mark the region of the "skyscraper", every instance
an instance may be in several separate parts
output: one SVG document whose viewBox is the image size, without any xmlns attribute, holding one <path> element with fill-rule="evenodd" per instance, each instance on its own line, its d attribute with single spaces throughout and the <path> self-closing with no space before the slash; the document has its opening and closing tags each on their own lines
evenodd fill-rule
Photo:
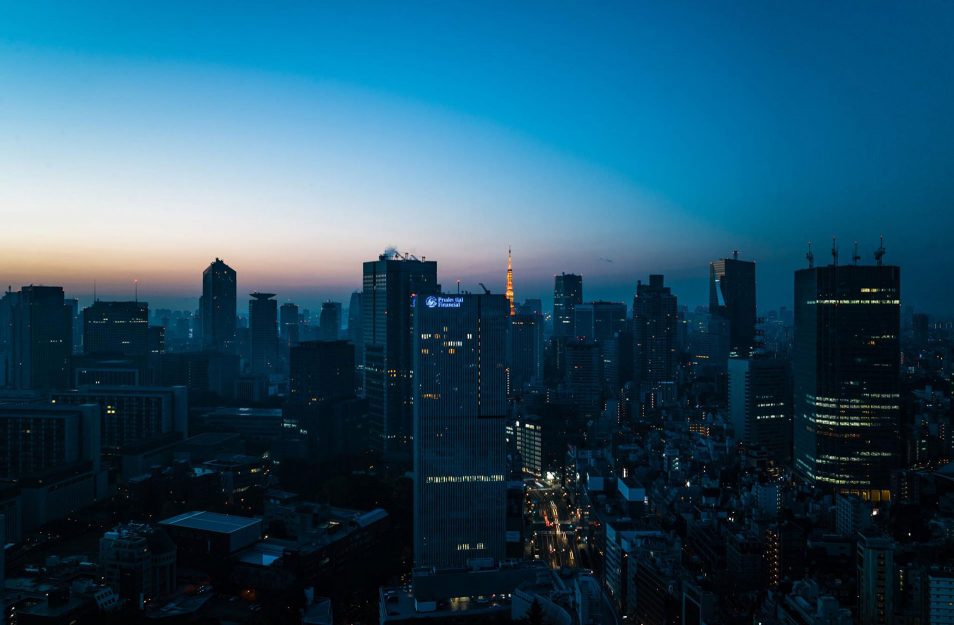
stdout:
<svg viewBox="0 0 954 625">
<path fill-rule="evenodd" d="M 779 462 L 788 466 L 791 460 L 792 438 L 792 398 L 791 368 L 786 360 L 766 358 L 733 358 L 728 360 L 729 390 L 729 407 L 730 419 L 735 431 L 736 439 L 753 448 L 764 448 Z"/>
<path fill-rule="evenodd" d="M 319 339 L 326 341 L 334 341 L 338 340 L 340 331 L 342 314 L 342 304 L 338 302 L 327 301 L 322 304 L 319 320 Z"/>
<path fill-rule="evenodd" d="M 637 291 L 634 300 L 633 311 L 634 376 L 637 387 L 648 390 L 655 390 L 660 383 L 675 381 L 676 351 L 677 299 L 663 283 L 664 279 L 662 275 L 650 275 L 650 284 L 637 283 Z"/>
<path fill-rule="evenodd" d="M 417 296 L 414 309 L 414 542 L 416 566 L 453 567 L 464 566 L 470 558 L 503 559 L 506 546 L 506 392 L 505 349 L 509 303 L 504 295 L 456 295 Z"/>
<path fill-rule="evenodd" d="M 83 310 L 83 336 L 84 354 L 90 355 L 99 354 L 120 354 L 137 360 L 140 364 L 144 362 L 149 350 L 148 329 L 148 304 L 143 302 L 129 301 L 97 301 Z"/>
<path fill-rule="evenodd" d="M 738 260 L 738 253 L 734 252 L 733 258 L 716 260 L 710 263 L 710 291 L 709 312 L 713 315 L 719 315 L 727 320 L 729 333 L 729 355 L 748 358 L 755 346 L 756 305 L 755 262 Z"/>
<path fill-rule="evenodd" d="M 410 461 L 413 410 L 412 373 L 413 369 L 412 346 L 412 295 L 437 292 L 437 263 L 393 253 L 380 255 L 377 261 L 364 262 L 362 300 L 364 359 L 364 390 L 368 403 L 370 435 L 379 450 L 394 452 Z"/>
<path fill-rule="evenodd" d="M 10 387 L 21 389 L 45 389 L 64 388 L 70 385 L 70 360 L 72 352 L 72 318 L 70 309 L 65 304 L 62 287 L 34 286 L 24 286 L 11 300 Z"/>
<path fill-rule="evenodd" d="M 509 369 L 510 390 L 521 390 L 526 384 L 543 382 L 544 344 L 543 339 L 543 319 L 541 315 L 530 313 L 519 313 L 511 318 L 510 332 L 507 361 Z"/>
<path fill-rule="evenodd" d="M 231 352 L 233 348 L 236 326 L 237 297 L 236 286 L 236 272 L 217 257 L 203 273 L 203 291 L 200 300 L 200 321 L 203 348 L 223 352 Z"/>
<path fill-rule="evenodd" d="M 278 368 L 277 302 L 273 298 L 274 294 L 257 292 L 249 294 L 252 298 L 249 302 L 250 358 L 250 370 L 252 374 L 265 375 L 275 372 Z"/>
<path fill-rule="evenodd" d="M 574 313 L 576 305 L 581 304 L 583 300 L 583 291 L 582 276 L 574 274 L 563 273 L 554 277 L 553 337 L 560 337 L 572 336 L 574 331 Z"/>
<path fill-rule="evenodd" d="M 899 380 L 900 368 L 900 269 L 896 266 L 882 266 L 832 265 L 795 271 L 794 404 L 794 436 L 795 468 L 807 480 L 821 486 L 856 492 L 876 500 L 888 497 L 889 474 L 898 459 L 900 418 Z"/>
<path fill-rule="evenodd" d="M 294 345 L 298 343 L 300 338 L 299 331 L 299 308 L 296 304 L 289 302 L 282 304 L 279 310 L 279 328 L 282 344 L 286 347 Z"/>
</svg>

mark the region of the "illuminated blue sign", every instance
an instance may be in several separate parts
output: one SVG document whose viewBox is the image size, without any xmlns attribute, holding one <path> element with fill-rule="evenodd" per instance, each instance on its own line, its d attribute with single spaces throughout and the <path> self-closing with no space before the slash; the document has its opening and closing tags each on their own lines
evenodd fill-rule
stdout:
<svg viewBox="0 0 954 625">
<path fill-rule="evenodd" d="M 463 297 L 455 296 L 457 297 L 429 296 L 425 299 L 425 305 L 429 308 L 460 308 L 463 302 Z"/>
</svg>

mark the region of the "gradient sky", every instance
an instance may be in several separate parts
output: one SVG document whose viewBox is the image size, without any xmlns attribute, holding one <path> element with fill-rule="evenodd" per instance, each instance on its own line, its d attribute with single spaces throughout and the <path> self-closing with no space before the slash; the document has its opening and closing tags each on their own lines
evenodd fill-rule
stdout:
<svg viewBox="0 0 954 625">
<path fill-rule="evenodd" d="M 954 311 L 954 72 L 954 3 L 748 3 L 540 3 L 90 2 L 0 1 L 0 282 L 63 284 L 71 294 L 87 298 L 95 278 L 102 297 L 127 297 L 138 277 L 143 298 L 157 305 L 194 305 L 202 271 L 216 255 L 238 270 L 241 291 L 268 290 L 308 305 L 327 297 L 340 299 L 360 284 L 360 264 L 391 246 L 436 260 L 445 288 L 459 279 L 472 290 L 480 280 L 502 291 L 507 245 L 513 245 L 517 297 L 551 296 L 554 272 L 583 272 L 586 297 L 631 301 L 636 279 L 663 272 L 685 304 L 706 301 L 707 262 L 736 250 L 758 262 L 759 308 L 792 304 L 792 271 L 802 265 L 808 239 L 823 260 L 835 235 L 846 260 L 856 239 L 867 259 L 884 232 L 889 261 L 901 265 L 904 303 L 938 313 Z"/>
</svg>

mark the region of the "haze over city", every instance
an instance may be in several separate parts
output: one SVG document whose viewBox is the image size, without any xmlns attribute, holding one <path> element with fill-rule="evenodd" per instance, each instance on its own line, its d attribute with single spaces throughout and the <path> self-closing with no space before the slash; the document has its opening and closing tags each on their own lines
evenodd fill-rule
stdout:
<svg viewBox="0 0 954 625">
<path fill-rule="evenodd" d="M 182 305 L 198 296 L 197 273 L 216 255 L 240 269 L 241 290 L 267 289 L 297 301 L 344 297 L 359 286 L 358 264 L 389 246 L 441 261 L 441 281 L 501 289 L 507 245 L 514 247 L 518 292 L 550 299 L 552 274 L 568 270 L 586 274 L 588 296 L 626 301 L 634 291 L 636 277 L 662 271 L 690 305 L 706 303 L 706 261 L 735 249 L 760 263 L 760 306 L 792 305 L 786 278 L 802 261 L 809 239 L 823 255 L 836 235 L 846 257 L 856 239 L 867 258 L 884 233 L 892 260 L 905 265 L 904 298 L 939 313 L 952 309 L 954 294 L 933 288 L 928 276 L 954 272 L 947 246 L 954 224 L 954 159 L 952 11 L 945 5 L 867 7 L 808 2 L 771 9 L 755 2 L 719 7 L 706 3 L 585 6 L 528 3 L 508 7 L 379 5 L 372 12 L 341 4 L 290 4 L 280 8 L 170 2 L 155 6 L 107 3 L 29 2 L 0 5 L 0 200 L 9 236 L 0 252 L 2 284 L 62 283 L 72 296 L 89 299 L 94 279 L 102 295 L 129 296 L 134 278 L 154 302 Z"/>
</svg>

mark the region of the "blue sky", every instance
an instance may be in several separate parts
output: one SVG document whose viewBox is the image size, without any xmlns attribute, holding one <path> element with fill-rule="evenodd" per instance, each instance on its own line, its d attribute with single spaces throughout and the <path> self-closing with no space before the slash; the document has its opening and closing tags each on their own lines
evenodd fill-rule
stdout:
<svg viewBox="0 0 954 625">
<path fill-rule="evenodd" d="M 936 275 L 954 275 L 954 115 L 954 5 L 938 3 L 480 3 L 0 2 L 0 205 L 8 235 L 0 252 L 0 278 L 6 283 L 59 283 L 84 296 L 95 277 L 103 293 L 123 296 L 137 277 L 147 298 L 160 303 L 197 295 L 201 270 L 217 255 L 238 269 L 241 289 L 266 289 L 303 302 L 342 296 L 360 284 L 360 264 L 390 245 L 438 260 L 441 281 L 502 288 L 507 244 L 514 247 L 517 297 L 549 296 L 554 272 L 583 272 L 587 297 L 630 300 L 637 279 L 663 272 L 686 304 L 705 302 L 706 262 L 736 249 L 759 263 L 759 297 L 762 307 L 790 304 L 793 270 L 802 265 L 807 240 L 814 240 L 820 258 L 837 235 L 845 259 L 855 239 L 867 257 L 885 233 L 890 261 L 901 264 L 905 301 L 923 309 L 947 313 L 954 305 L 950 289 L 937 289 Z"/>
</svg>

